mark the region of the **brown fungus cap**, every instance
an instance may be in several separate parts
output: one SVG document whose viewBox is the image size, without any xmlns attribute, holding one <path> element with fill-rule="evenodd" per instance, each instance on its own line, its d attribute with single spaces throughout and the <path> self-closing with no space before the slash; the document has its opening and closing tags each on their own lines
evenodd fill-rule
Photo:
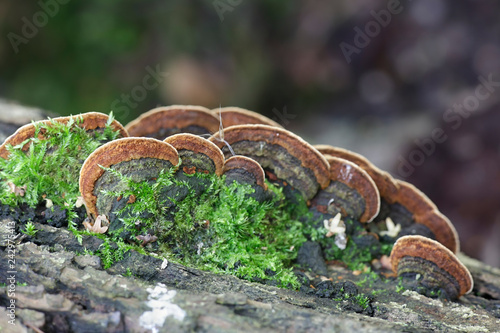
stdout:
<svg viewBox="0 0 500 333">
<path fill-rule="evenodd" d="M 266 125 L 237 125 L 226 128 L 223 133 L 224 138 L 219 138 L 221 134 L 217 133 L 209 139 L 220 147 L 225 153 L 230 154 L 225 146 L 229 143 L 236 155 L 244 155 L 256 160 L 263 168 L 271 170 L 277 178 L 286 182 L 299 191 L 306 200 L 311 199 L 317 192 L 319 188 L 325 188 L 329 183 L 329 165 L 323 155 L 301 138 L 291 132 L 284 129 Z"/>
<path fill-rule="evenodd" d="M 394 245 L 390 257 L 392 269 L 396 274 L 400 269 L 400 261 L 405 260 L 406 257 L 420 258 L 432 263 L 452 276 L 458 284 L 459 288 L 457 291 L 458 297 L 469 293 L 473 287 L 473 280 L 469 271 L 450 250 L 438 242 L 422 236 L 414 235 L 416 236 L 404 236 L 398 239 Z M 415 273 L 426 274 L 432 274 L 431 270 L 423 268 Z"/>
<path fill-rule="evenodd" d="M 237 107 L 225 107 L 223 108 L 217 108 L 212 110 L 216 115 L 217 117 L 221 116 L 222 124 L 225 128 L 236 125 L 251 124 L 260 124 L 283 128 L 280 124 L 271 119 L 260 114 L 256 112 Z"/>
<path fill-rule="evenodd" d="M 380 196 L 390 203 L 394 203 L 392 201 L 398 190 L 396 183 L 392 176 L 388 173 L 378 168 L 363 156 L 354 152 L 338 147 L 327 145 L 315 145 L 314 147 L 323 154 L 342 158 L 353 162 L 366 171 L 375 183 L 380 193 Z"/>
<path fill-rule="evenodd" d="M 213 172 L 218 176 L 222 175 L 225 159 L 223 153 L 215 144 L 208 140 L 196 135 L 187 133 L 182 133 L 168 137 L 163 141 L 172 145 L 177 150 L 182 161 L 181 163 L 181 167 L 200 169 L 195 171 L 206 171 Z M 201 154 L 210 160 L 214 165 L 199 166 L 201 165 L 194 160 L 202 161 L 203 159 L 188 156 L 188 151 L 190 156 L 192 153 L 197 154 Z M 188 158 L 190 161 L 190 165 L 186 165 Z"/>
<path fill-rule="evenodd" d="M 143 114 L 136 119 L 132 121 L 125 126 L 130 136 L 139 137 L 153 137 L 162 140 L 171 135 L 179 133 L 190 133 L 198 135 L 212 134 L 219 130 L 219 119 L 209 109 L 199 106 L 174 105 L 172 106 L 155 108 Z"/>
<path fill-rule="evenodd" d="M 398 187 L 398 192 L 396 197 L 396 201 L 404 206 L 411 212 L 415 215 L 424 214 L 430 211 L 438 209 L 437 207 L 426 195 L 413 185 L 407 182 L 399 180 L 395 180 Z"/>
<path fill-rule="evenodd" d="M 262 168 L 259 163 L 249 157 L 243 156 L 237 155 L 239 156 L 234 156 L 227 159 L 224 165 L 224 169 L 223 170 L 224 174 L 233 170 L 237 169 L 241 169 L 247 172 L 255 180 L 255 184 L 261 187 L 265 190 L 267 190 L 267 185 L 265 182 L 265 174 Z"/>
<path fill-rule="evenodd" d="M 176 149 L 169 144 L 152 138 L 124 138 L 109 142 L 100 147 L 90 154 L 83 164 L 80 172 L 79 187 L 81 193 L 89 214 L 95 216 L 99 215 L 96 206 L 97 198 L 94 194 L 94 186 L 97 180 L 103 175 L 105 171 L 101 166 L 108 168 L 118 163 L 145 158 L 151 158 L 169 161 L 172 165 L 178 165 L 179 159 Z"/>
<path fill-rule="evenodd" d="M 414 221 L 419 224 L 425 225 L 434 235 L 435 239 L 454 253 L 458 252 L 460 247 L 458 235 L 455 228 L 448 218 L 441 213 L 439 211 L 436 206 L 426 195 L 411 184 L 397 179 L 398 191 L 395 201 L 404 206 L 413 216 Z"/>
<path fill-rule="evenodd" d="M 375 183 L 374 182 L 367 172 L 354 163 L 342 158 L 331 156 L 327 156 L 326 158 L 330 165 L 330 181 L 338 181 L 357 191 L 361 195 L 365 202 L 365 208 L 363 213 L 359 219 L 360 222 L 370 222 L 378 215 L 380 208 L 380 195 Z"/>
<path fill-rule="evenodd" d="M 447 248 L 454 253 L 458 253 L 460 249 L 459 237 L 455 228 L 447 217 L 437 210 L 433 210 L 423 214 L 414 216 L 415 222 L 426 226 L 433 233 L 436 240 L 442 244 Z"/>
<path fill-rule="evenodd" d="M 0 157 L 8 160 L 9 153 L 7 150 L 7 145 L 15 146 L 30 138 L 34 137 L 36 131 L 35 126 L 38 124 L 50 125 L 52 121 L 54 121 L 66 124 L 70 119 L 81 118 L 82 122 L 78 123 L 77 126 L 84 128 L 87 130 L 95 130 L 101 128 L 105 128 L 110 116 L 105 114 L 96 112 L 89 112 L 73 116 L 65 117 L 59 117 L 47 120 L 43 120 L 20 127 L 15 133 L 8 137 L 0 147 Z M 128 137 L 128 133 L 122 125 L 118 121 L 114 120 L 111 125 L 114 130 L 119 131 L 121 137 Z M 43 133 L 39 133 L 39 138 L 43 139 Z M 27 149 L 30 145 L 26 145 L 23 149 Z"/>
</svg>

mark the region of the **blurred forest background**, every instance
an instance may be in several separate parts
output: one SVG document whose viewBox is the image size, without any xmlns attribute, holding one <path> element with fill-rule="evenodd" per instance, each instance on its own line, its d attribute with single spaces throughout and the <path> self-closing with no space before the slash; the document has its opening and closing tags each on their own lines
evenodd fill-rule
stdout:
<svg viewBox="0 0 500 333">
<path fill-rule="evenodd" d="M 465 253 L 500 267 L 500 2 L 483 0 L 472 1 L 432 0 L 404 1 L 348 0 L 326 1 L 252 0 L 195 0 L 189 1 L 77 0 L 0 1 L 0 97 L 65 115 L 90 111 L 113 112 L 124 125 L 143 112 L 159 105 L 182 104 L 202 105 L 210 108 L 235 105 L 267 115 L 311 142 L 337 145 L 361 153 L 398 178 L 412 182 L 429 196 L 457 227 Z"/>
</svg>

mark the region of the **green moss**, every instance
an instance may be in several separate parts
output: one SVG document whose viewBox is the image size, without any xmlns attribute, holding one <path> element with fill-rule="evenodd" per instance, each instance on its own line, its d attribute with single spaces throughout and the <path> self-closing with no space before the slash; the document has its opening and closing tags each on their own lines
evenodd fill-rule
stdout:
<svg viewBox="0 0 500 333">
<path fill-rule="evenodd" d="M 363 294 L 359 294 L 355 296 L 354 297 L 354 301 L 363 308 L 363 310 L 367 309 L 370 304 L 371 300 L 369 297 Z"/>
<path fill-rule="evenodd" d="M 113 213 L 119 217 L 117 226 L 108 232 L 115 242 L 125 238 L 138 245 L 137 236 L 153 235 L 159 237 L 152 250 L 160 256 L 179 263 L 200 269 L 229 274 L 253 281 L 275 281 L 279 285 L 297 288 L 300 284 L 292 270 L 292 264 L 302 243 L 309 238 L 321 243 L 326 260 L 340 260 L 353 270 L 365 270 L 373 259 L 391 251 L 392 244 L 377 243 L 360 246 L 354 240 L 367 234 L 361 223 L 348 219 L 344 220 L 350 233 L 346 248 L 342 250 L 335 245 L 335 237 L 325 237 L 327 230 L 323 227 L 316 227 L 319 221 L 314 220 L 304 200 L 299 197 L 291 204 L 282 193 L 282 189 L 267 183 L 274 197 L 270 202 L 259 203 L 251 197 L 253 188 L 235 182 L 227 186 L 224 178 L 199 173 L 191 175 L 176 172 L 175 168 L 163 171 L 155 181 L 137 182 L 115 170 L 104 168 L 122 182 L 121 191 L 102 191 L 107 197 L 124 199 L 134 195 L 136 201 Z M 372 285 L 376 274 L 372 273 L 369 278 Z"/>
<path fill-rule="evenodd" d="M 403 283 L 403 279 L 401 278 L 399 278 L 398 281 L 398 285 L 396 287 L 396 291 L 397 293 L 401 293 L 406 290 L 406 289 Z"/>
<path fill-rule="evenodd" d="M 355 283 L 360 287 L 364 287 L 367 285 L 371 288 L 374 284 L 375 283 L 381 279 L 379 275 L 376 273 L 371 271 L 371 269 L 369 270 L 370 271 L 363 274 L 363 279 Z"/>
<path fill-rule="evenodd" d="M 99 249 L 95 254 L 101 257 L 103 268 L 107 269 L 112 266 L 115 262 L 122 260 L 124 257 L 125 252 L 126 252 L 133 248 L 135 248 L 130 245 L 126 244 L 122 241 L 113 242 L 108 238 L 104 238 L 104 242 Z"/>
<path fill-rule="evenodd" d="M 365 295 L 366 294 L 358 294 L 354 295 L 350 293 L 345 291 L 342 287 L 340 291 L 342 293 L 337 297 L 332 299 L 337 302 L 349 301 L 355 304 L 357 304 L 364 310 L 366 310 L 372 301 L 370 297 Z"/>
<path fill-rule="evenodd" d="M 305 202 L 295 206 L 288 205 L 280 189 L 268 184 L 275 195 L 272 201 L 260 203 L 250 197 L 254 190 L 248 185 L 244 185 L 234 182 L 227 187 L 224 177 L 196 173 L 192 176 L 176 174 L 174 169 L 163 171 L 155 181 L 136 182 L 107 168 L 127 184 L 126 190 L 114 193 L 105 191 L 105 195 L 119 197 L 135 196 L 135 202 L 116 212 L 120 217 L 121 227 L 109 232 L 115 241 L 127 235 L 133 242 L 138 235 L 152 234 L 158 237 L 156 253 L 169 259 L 189 266 L 221 273 L 232 274 L 244 279 L 260 281 L 265 280 L 275 281 L 279 286 L 298 288 L 300 284 L 291 269 L 291 262 L 296 257 L 298 248 L 305 240 L 302 223 L 297 219 L 300 213 L 307 209 Z M 178 195 L 183 189 L 187 189 L 187 194 Z"/>
<path fill-rule="evenodd" d="M 127 268 L 127 269 L 125 274 L 122 275 L 126 277 L 130 277 L 132 276 L 132 272 L 131 272 L 130 268 Z"/>
<path fill-rule="evenodd" d="M 74 207 L 79 195 L 78 181 L 81 165 L 88 155 L 105 142 L 118 138 L 119 133 L 110 126 L 113 120 L 112 114 L 110 114 L 108 123 L 104 130 L 88 131 L 78 125 L 83 121 L 82 117 L 74 117 L 65 124 L 52 120 L 49 124 L 35 123 L 35 136 L 16 146 L 7 146 L 7 150 L 11 153 L 8 160 L 0 158 L 0 201 L 4 204 L 15 206 L 22 204 L 26 204 L 31 207 L 35 207 L 45 199 L 49 199 L 56 205 L 68 210 L 68 221 L 74 230 L 73 220 L 77 217 Z M 9 188 L 9 181 L 18 187 L 27 186 L 24 196 L 15 195 Z M 30 148 L 24 152 L 22 148 L 28 143 Z M 43 133 L 43 140 L 38 137 L 39 133 Z"/>
<path fill-rule="evenodd" d="M 387 290 L 381 289 L 376 289 L 371 291 L 371 295 L 376 296 L 380 294 L 387 293 Z"/>
<path fill-rule="evenodd" d="M 382 256 L 383 255 L 390 256 L 394 243 L 381 243 L 380 251 Z"/>
<path fill-rule="evenodd" d="M 324 250 L 325 260 L 337 260 L 342 262 L 346 264 L 349 269 L 354 270 L 363 270 L 366 266 L 370 264 L 371 260 L 375 257 L 369 248 L 360 248 L 352 239 L 348 239 L 347 244 L 345 249 L 340 249 L 337 245 L 333 243 L 334 237 L 329 238 L 320 239 L 320 243 Z"/>
<path fill-rule="evenodd" d="M 35 226 L 30 220 L 29 223 L 28 221 L 24 227 L 24 230 L 21 230 L 21 232 L 29 236 L 35 236 L 38 231 Z"/>
<path fill-rule="evenodd" d="M 429 295 L 430 297 L 434 298 L 438 298 L 442 296 L 442 289 L 437 289 L 439 290 L 430 290 Z"/>
</svg>

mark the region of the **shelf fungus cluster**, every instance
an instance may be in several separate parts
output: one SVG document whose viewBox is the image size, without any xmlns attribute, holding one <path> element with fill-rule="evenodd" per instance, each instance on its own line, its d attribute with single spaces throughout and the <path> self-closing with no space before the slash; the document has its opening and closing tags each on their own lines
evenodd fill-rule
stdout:
<svg viewBox="0 0 500 333">
<path fill-rule="evenodd" d="M 380 210 L 366 228 L 384 238 L 390 238 L 397 240 L 391 254 L 392 269 L 397 275 L 406 279 L 418 277 L 412 287 L 420 292 L 433 291 L 427 294 L 437 293 L 437 289 L 441 289 L 449 299 L 454 299 L 471 291 L 473 283 L 470 273 L 459 261 L 455 255 L 459 250 L 459 240 L 456 230 L 448 218 L 441 213 L 433 202 L 413 185 L 403 181 L 394 179 L 386 172 L 379 169 L 364 157 L 356 153 L 341 148 L 325 145 L 317 145 L 316 148 L 327 157 L 335 157 L 351 161 L 357 165 L 369 175 L 378 189 L 380 197 Z M 456 288 L 456 281 L 460 281 L 460 288 Z"/>
<path fill-rule="evenodd" d="M 282 188 L 286 198 L 292 202 L 302 197 L 316 217 L 320 217 L 319 227 L 326 229 L 325 237 L 336 235 L 336 244 L 341 249 L 345 248 L 348 239 L 358 242 L 363 239 L 372 245 L 383 241 L 394 245 L 390 258 L 393 270 L 399 277 L 413 281 L 414 289 L 429 294 L 441 292 L 449 299 L 455 299 L 471 291 L 473 283 L 470 274 L 454 255 L 459 251 L 458 236 L 452 224 L 423 193 L 409 183 L 393 179 L 390 174 L 377 168 L 363 156 L 341 148 L 325 145 L 313 146 L 273 121 L 257 113 L 234 107 L 209 110 L 200 106 L 175 106 L 155 108 L 123 127 L 115 121 L 112 126 L 120 132 L 120 138 L 103 144 L 84 161 L 80 171 L 79 188 L 89 215 L 94 219 L 109 221 L 109 231 L 116 230 L 129 205 L 135 202 L 134 194 L 115 196 L 109 194 L 127 192 L 129 180 L 154 183 L 165 170 L 174 170 L 173 175 L 200 194 L 210 185 L 201 177 L 192 177 L 198 174 L 224 175 L 227 183 L 237 182 L 250 185 L 254 190 L 253 197 L 260 202 L 272 197 L 266 181 Z M 36 133 L 32 124 L 20 129 L 0 147 L 0 157 L 8 158 L 7 144 L 18 145 Z M 163 203 L 166 212 L 187 195 L 187 186 L 172 185 L 165 190 Z M 80 125 L 91 131 L 97 131 L 107 123 L 107 116 L 96 113 L 87 113 Z M 55 119 L 65 123 L 72 118 L 66 117 Z M 344 222 L 355 221 L 355 226 Z M 99 230 L 108 230 L 99 225 Z"/>
</svg>

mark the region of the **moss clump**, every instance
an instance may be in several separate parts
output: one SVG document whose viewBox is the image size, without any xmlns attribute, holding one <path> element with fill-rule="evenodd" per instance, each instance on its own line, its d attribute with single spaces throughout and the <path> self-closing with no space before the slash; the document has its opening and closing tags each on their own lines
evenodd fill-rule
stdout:
<svg viewBox="0 0 500 333">
<path fill-rule="evenodd" d="M 348 241 L 345 249 L 340 249 L 335 243 L 335 237 L 326 237 L 327 230 L 310 213 L 304 200 L 300 196 L 292 203 L 282 194 L 282 189 L 267 183 L 274 197 L 271 201 L 260 203 L 251 198 L 253 188 L 235 182 L 227 186 L 224 178 L 203 174 L 188 175 L 174 169 L 162 171 L 158 178 L 153 181 L 136 182 L 114 170 L 105 168 L 123 183 L 119 188 L 127 188 L 120 192 L 102 191 L 105 195 L 125 201 L 132 195 L 136 200 L 113 214 L 120 217 L 109 232 L 115 242 L 125 238 L 139 245 L 145 237 L 156 236 L 157 240 L 151 250 L 169 259 L 189 266 L 221 273 L 229 273 L 252 281 L 275 281 L 279 285 L 297 288 L 300 284 L 291 270 L 291 265 L 302 243 L 309 239 L 316 241 L 321 245 L 326 260 L 337 260 L 344 263 L 352 270 L 366 270 L 374 259 L 391 252 L 392 245 L 381 242 L 374 235 L 367 232 L 362 224 L 351 219 L 345 219 Z"/>
<path fill-rule="evenodd" d="M 79 193 L 78 182 L 80 169 L 83 162 L 93 151 L 105 142 L 118 138 L 119 132 L 112 129 L 113 117 L 111 113 L 107 125 L 103 130 L 89 131 L 79 126 L 83 121 L 82 117 L 72 117 L 66 124 L 53 120 L 47 123 L 35 123 L 35 136 L 16 146 L 7 146 L 7 150 L 11 153 L 8 160 L 0 158 L 0 201 L 4 204 L 15 206 L 25 204 L 34 208 L 44 200 L 50 200 L 54 206 L 63 207 L 67 212 L 68 220 L 71 228 L 76 229 L 73 221 L 77 216 L 74 209 Z M 9 182 L 19 188 L 25 188 L 24 196 L 16 195 L 9 186 Z M 29 149 L 23 152 L 22 148 L 29 143 Z"/>
<path fill-rule="evenodd" d="M 123 259 L 125 252 L 132 248 L 131 246 L 126 244 L 122 241 L 117 241 L 116 243 L 112 243 L 109 238 L 103 237 L 104 242 L 99 249 L 95 254 L 100 256 L 103 264 L 103 268 L 106 269 L 110 268 L 114 263 Z"/>
<path fill-rule="evenodd" d="M 35 236 L 38 231 L 35 226 L 32 222 L 28 222 L 24 227 L 24 230 L 21 230 L 21 232 L 27 235 L 32 237 Z"/>
<path fill-rule="evenodd" d="M 126 198 L 134 195 L 135 201 L 117 212 L 122 226 L 109 232 L 115 241 L 128 234 L 130 240 L 138 242 L 137 236 L 152 235 L 158 238 L 154 250 L 157 254 L 189 266 L 221 273 L 229 273 L 245 279 L 257 281 L 273 281 L 280 286 L 298 288 L 300 284 L 290 267 L 300 245 L 305 241 L 302 223 L 296 218 L 307 208 L 304 201 L 295 206 L 288 205 L 282 192 L 271 184 L 267 184 L 275 193 L 271 201 L 259 203 L 250 196 L 254 190 L 250 186 L 234 182 L 227 187 L 224 177 L 202 174 L 187 175 L 174 169 L 163 171 L 155 181 L 136 182 L 112 170 L 106 169 L 127 183 L 127 190 L 114 193 L 105 191 L 104 195 Z"/>
<path fill-rule="evenodd" d="M 360 287 L 365 287 L 367 284 L 368 286 L 368 287 L 372 288 L 374 283 L 381 280 L 381 278 L 378 274 L 370 270 L 364 274 L 363 275 L 363 279 L 355 283 Z"/>
</svg>

